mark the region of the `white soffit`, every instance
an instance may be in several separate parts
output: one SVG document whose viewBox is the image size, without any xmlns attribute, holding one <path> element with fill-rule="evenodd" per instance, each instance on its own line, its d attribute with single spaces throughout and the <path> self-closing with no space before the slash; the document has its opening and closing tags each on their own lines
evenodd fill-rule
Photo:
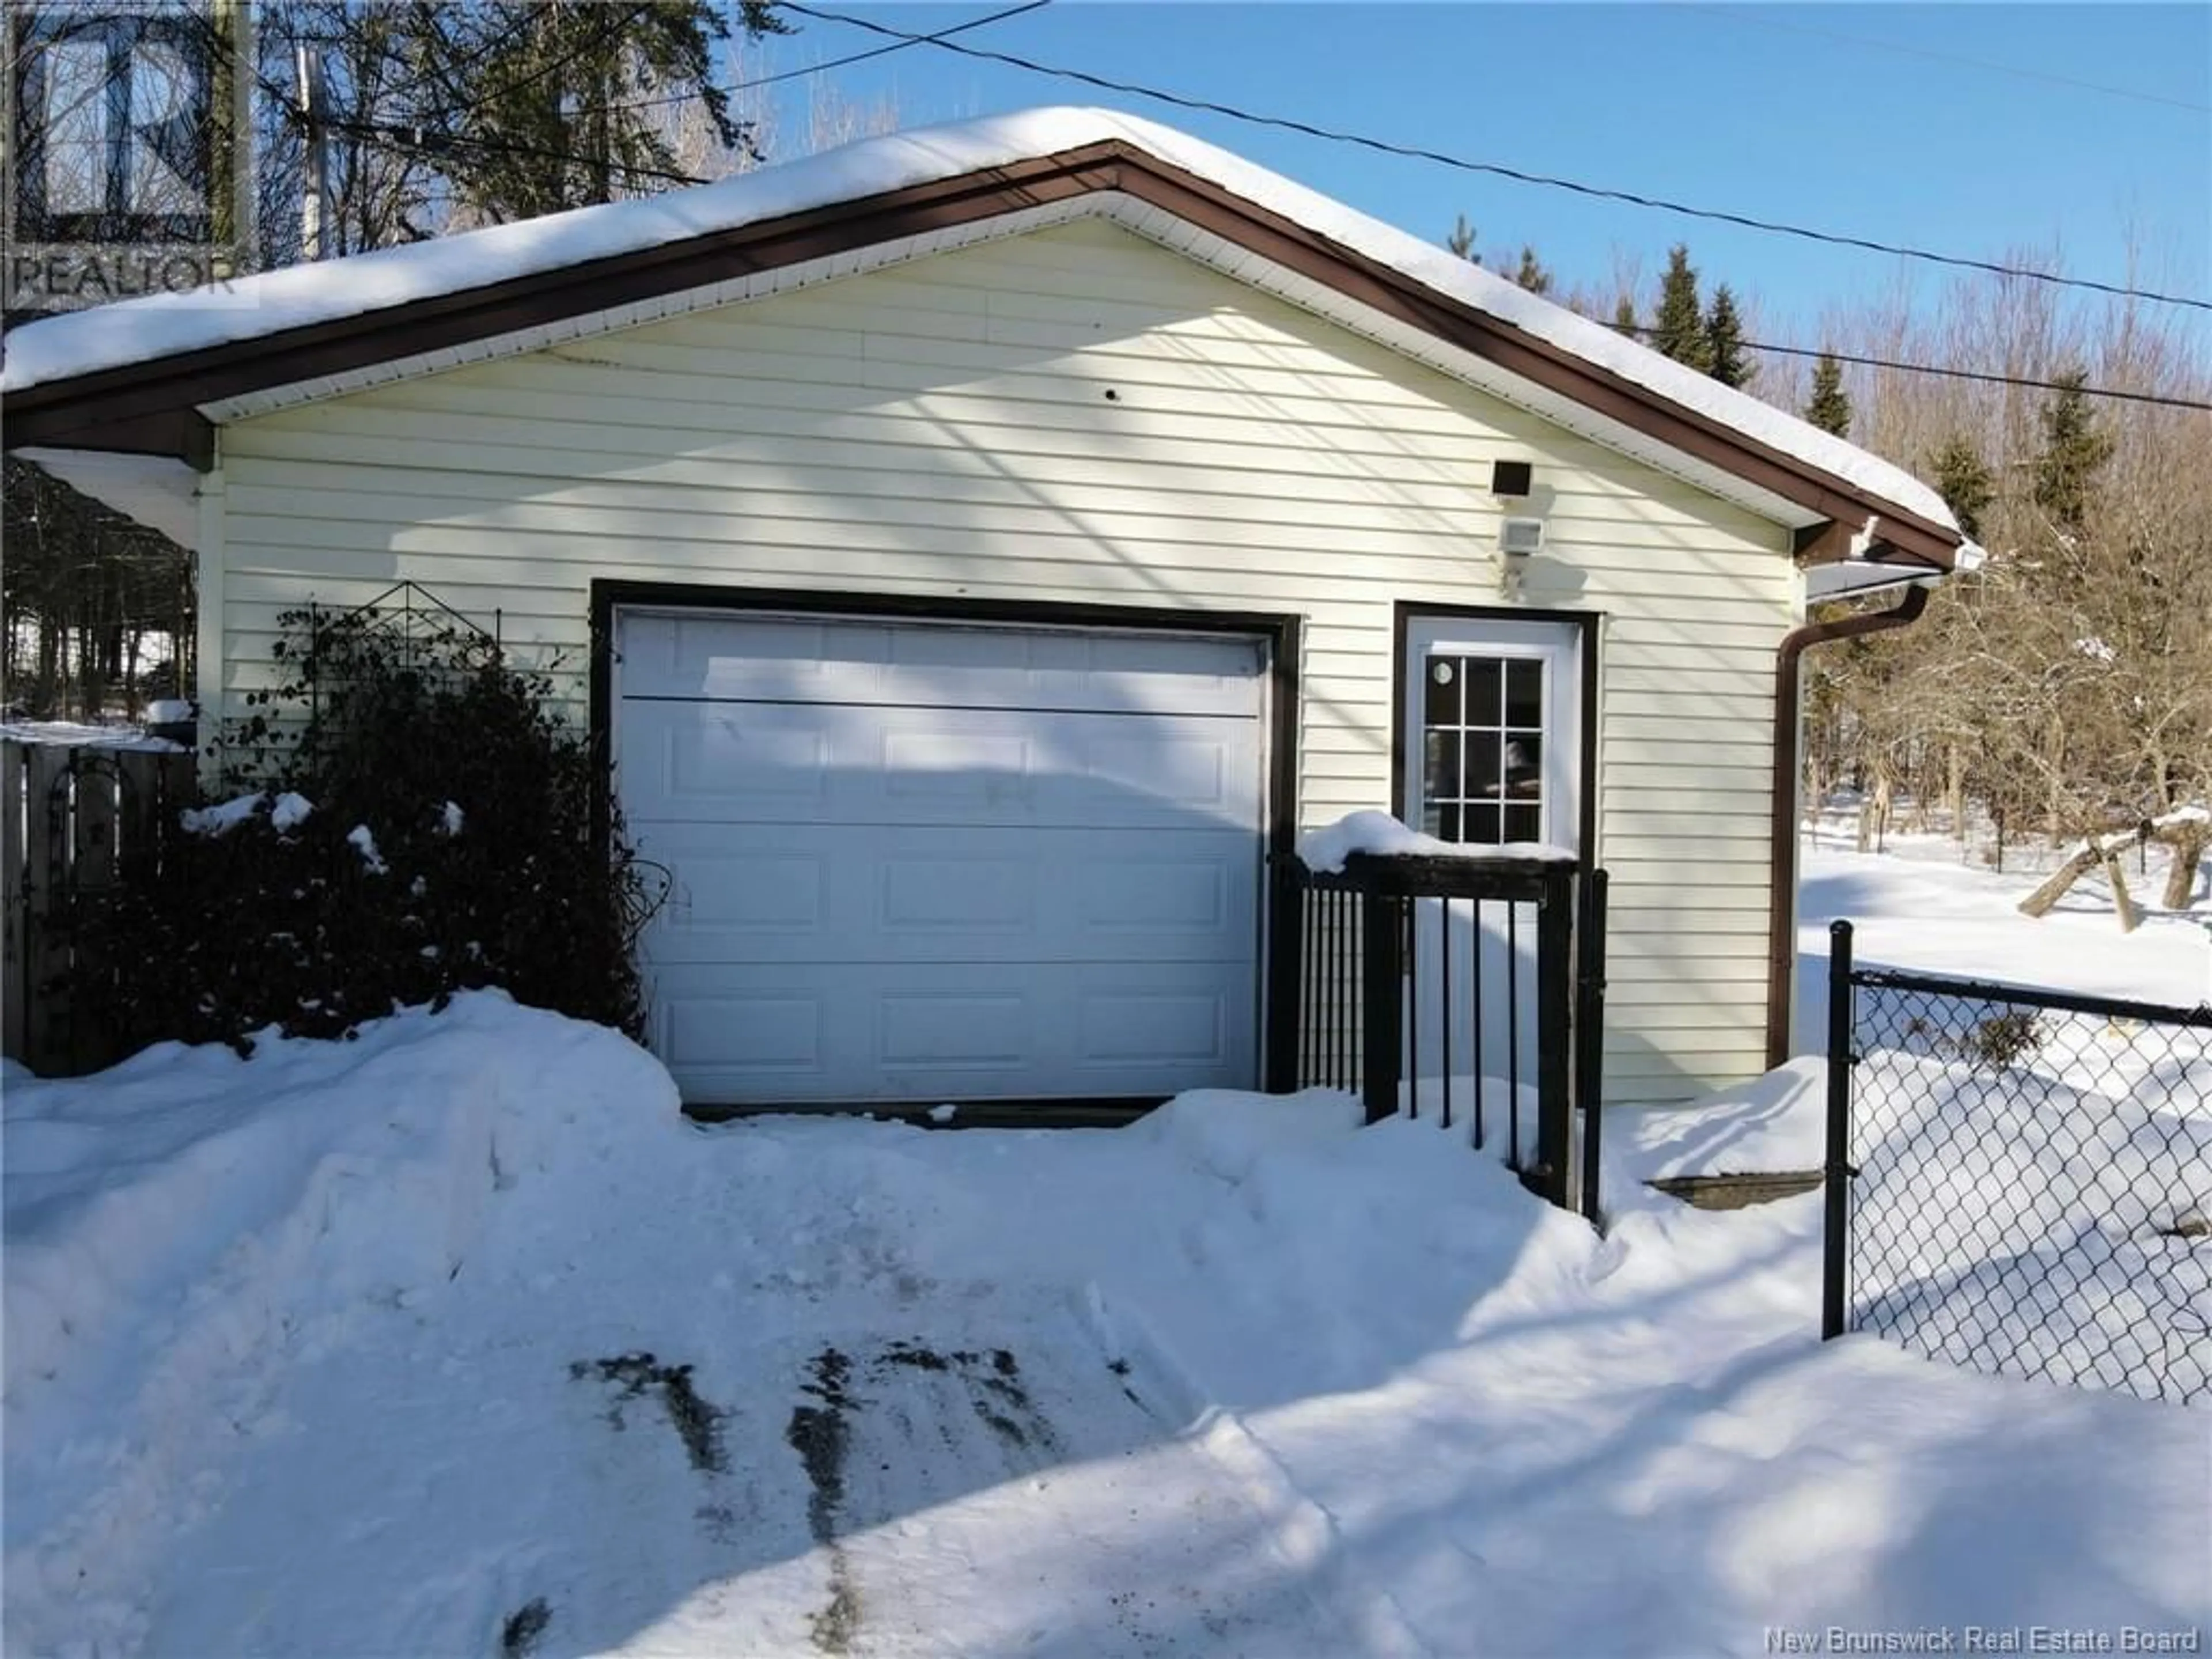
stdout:
<svg viewBox="0 0 2212 1659">
<path fill-rule="evenodd" d="M 199 405 L 202 415 L 222 423 L 647 325 L 666 318 L 731 307 L 1086 218 L 1105 218 L 1158 246 L 1337 325 L 1560 427 L 1793 530 L 1823 522 L 1821 515 L 1404 323 L 1153 205 L 1120 192 L 1100 191 L 917 237 L 908 237 L 424 353 L 275 386 Z"/>
<path fill-rule="evenodd" d="M 198 536 L 197 489 L 199 475 L 189 465 L 171 457 L 33 447 L 14 452 L 83 494 L 191 550 Z"/>
<path fill-rule="evenodd" d="M 1850 597 L 1929 580 L 1946 574 L 1908 561 L 1878 562 L 1856 558 L 1808 567 L 1804 573 L 1804 590 L 1807 599 L 1815 601 Z"/>
</svg>

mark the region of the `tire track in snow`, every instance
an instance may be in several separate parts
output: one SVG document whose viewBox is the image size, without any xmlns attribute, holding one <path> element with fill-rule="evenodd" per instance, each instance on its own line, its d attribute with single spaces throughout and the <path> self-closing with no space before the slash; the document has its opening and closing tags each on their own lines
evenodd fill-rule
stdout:
<svg viewBox="0 0 2212 1659">
<path fill-rule="evenodd" d="M 862 1619 L 864 1606 L 841 1534 L 841 1513 L 846 1499 L 846 1468 L 852 1443 L 848 1415 L 854 1402 L 848 1389 L 852 1369 L 849 1358 L 834 1345 L 820 1349 L 810 1364 L 811 1378 L 801 1389 L 815 1403 L 802 1402 L 793 1408 L 786 1438 L 802 1460 L 811 1487 L 807 1511 L 810 1532 L 829 1556 L 829 1598 L 824 1607 L 810 1617 L 810 1634 L 817 1649 L 828 1655 L 849 1654 Z"/>
</svg>

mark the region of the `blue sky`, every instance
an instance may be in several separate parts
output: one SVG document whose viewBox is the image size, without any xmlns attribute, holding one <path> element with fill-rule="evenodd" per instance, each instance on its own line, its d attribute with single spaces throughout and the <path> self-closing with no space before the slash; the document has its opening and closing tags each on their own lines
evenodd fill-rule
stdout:
<svg viewBox="0 0 2212 1659">
<path fill-rule="evenodd" d="M 2212 299 L 2212 8 L 2203 5 L 1177 4 L 1058 0 L 1048 9 L 969 33 L 966 41 L 1240 106 L 1617 188 L 1984 258 L 2025 248 L 2061 252 L 2069 273 L 2128 282 L 2132 236 L 2138 284 Z M 1463 211 L 1491 246 L 1530 241 L 1565 278 L 1607 284 L 1623 255 L 1654 277 L 1672 240 L 1686 240 L 1701 270 L 1757 296 L 1771 332 L 1810 331 L 1825 304 L 1849 302 L 1894 283 L 1899 262 L 1466 173 L 1125 98 L 920 46 L 832 74 L 850 97 L 891 97 L 906 125 L 1050 102 L 1110 102 L 1185 128 L 1422 235 L 1440 240 Z M 767 68 L 790 69 L 882 44 L 855 28 L 805 19 L 802 34 L 768 47 Z M 811 3 L 923 33 L 999 8 L 810 0 Z"/>
</svg>

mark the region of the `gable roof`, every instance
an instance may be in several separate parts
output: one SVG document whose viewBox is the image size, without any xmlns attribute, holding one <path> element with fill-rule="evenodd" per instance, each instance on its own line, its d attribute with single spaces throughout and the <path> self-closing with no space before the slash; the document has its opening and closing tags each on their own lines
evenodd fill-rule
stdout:
<svg viewBox="0 0 2212 1659">
<path fill-rule="evenodd" d="M 1975 553 L 1936 493 L 1901 469 L 1437 247 L 1206 143 L 1152 122 L 1106 110 L 1055 107 L 897 133 L 713 184 L 240 279 L 222 293 L 161 295 L 33 322 L 8 334 L 0 380 L 6 443 L 166 454 L 204 464 L 210 443 L 206 409 L 258 389 L 346 373 L 548 323 L 1101 192 L 1135 197 L 1370 308 L 1785 501 L 1832 527 L 1826 536 L 1801 535 L 1814 558 L 1839 558 L 1872 545 L 1940 569 Z"/>
</svg>

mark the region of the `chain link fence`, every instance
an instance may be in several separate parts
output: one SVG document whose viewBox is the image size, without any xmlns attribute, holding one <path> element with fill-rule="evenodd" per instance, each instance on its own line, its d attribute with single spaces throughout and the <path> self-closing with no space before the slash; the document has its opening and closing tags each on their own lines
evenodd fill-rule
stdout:
<svg viewBox="0 0 2212 1659">
<path fill-rule="evenodd" d="M 1929 1357 L 1981 1370 L 2130 1393 L 2147 1398 L 2212 1403 L 2212 1006 L 2192 1010 L 1854 967 L 1848 923 L 1837 923 L 1831 972 L 1826 1334 L 1853 1329 L 1879 1334 Z"/>
</svg>

